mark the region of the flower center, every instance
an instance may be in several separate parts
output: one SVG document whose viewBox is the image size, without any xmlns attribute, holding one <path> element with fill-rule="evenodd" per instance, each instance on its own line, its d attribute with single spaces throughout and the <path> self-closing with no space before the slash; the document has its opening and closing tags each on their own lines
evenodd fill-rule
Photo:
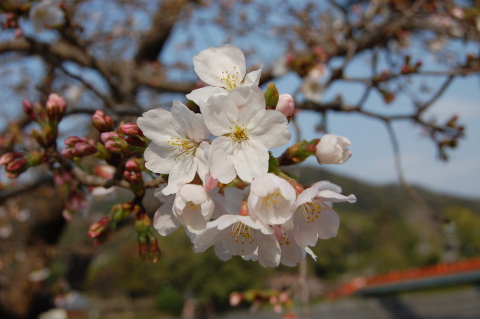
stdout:
<svg viewBox="0 0 480 319">
<path fill-rule="evenodd" d="M 310 223 L 315 221 L 319 218 L 321 213 L 324 208 L 323 205 L 315 202 L 309 202 L 303 205 L 302 206 L 302 212 L 307 223 Z"/>
<path fill-rule="evenodd" d="M 229 135 L 234 141 L 238 143 L 248 140 L 248 134 L 246 128 L 236 125 L 233 130 Z"/>
<path fill-rule="evenodd" d="M 198 210 L 200 209 L 200 205 L 194 203 L 190 201 L 189 200 L 186 204 L 185 208 L 191 210 Z"/>
<path fill-rule="evenodd" d="M 241 75 L 237 67 L 236 69 L 236 66 L 233 70 L 229 71 L 222 71 L 220 74 L 220 78 L 223 83 L 224 81 L 225 87 L 226 89 L 231 90 L 235 89 L 241 81 Z"/>
<path fill-rule="evenodd" d="M 175 157 L 179 157 L 183 155 L 191 155 L 196 152 L 195 151 L 198 146 L 197 144 L 192 141 L 188 139 L 180 138 L 173 138 L 168 141 L 168 144 L 174 147 L 178 152 L 177 156 Z"/>
<path fill-rule="evenodd" d="M 262 201 L 263 205 L 270 207 L 271 207 L 275 206 L 279 204 L 283 198 L 283 197 L 279 190 L 277 190 L 272 193 L 262 198 Z"/>
<path fill-rule="evenodd" d="M 236 243 L 241 244 L 251 244 L 254 240 L 254 236 L 252 228 L 245 224 L 240 222 L 236 222 L 231 228 L 231 235 Z"/>
</svg>

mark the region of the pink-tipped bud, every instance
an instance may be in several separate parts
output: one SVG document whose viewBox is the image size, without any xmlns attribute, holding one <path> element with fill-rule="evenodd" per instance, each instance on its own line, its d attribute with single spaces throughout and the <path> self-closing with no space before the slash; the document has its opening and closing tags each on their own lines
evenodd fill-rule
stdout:
<svg viewBox="0 0 480 319">
<path fill-rule="evenodd" d="M 128 171 L 140 172 L 142 168 L 138 161 L 139 160 L 134 159 L 130 159 L 126 162 L 125 167 L 125 169 Z"/>
<path fill-rule="evenodd" d="M 112 139 L 105 141 L 105 148 L 109 151 L 114 153 L 118 153 L 122 151 L 122 147 L 121 144 L 116 141 Z"/>
<path fill-rule="evenodd" d="M 34 119 L 35 118 L 34 107 L 31 101 L 27 99 L 24 99 L 22 103 L 23 107 L 23 109 L 26 115 L 27 115 L 32 119 Z"/>
<path fill-rule="evenodd" d="M 0 165 L 6 165 L 18 158 L 19 158 L 23 157 L 22 153 L 16 152 L 10 152 L 3 154 L 0 158 Z"/>
<path fill-rule="evenodd" d="M 55 120 L 57 121 L 61 119 L 65 113 L 67 108 L 67 104 L 64 98 L 59 95 L 55 93 L 53 93 L 49 95 L 46 105 L 46 108 L 47 114 L 50 120 Z"/>
<path fill-rule="evenodd" d="M 104 111 L 100 110 L 97 110 L 92 117 L 92 121 L 93 125 L 97 130 L 101 132 L 105 132 L 113 130 L 114 126 L 114 122 L 111 116 L 107 115 Z"/>
<path fill-rule="evenodd" d="M 278 102 L 276 106 L 276 110 L 282 112 L 286 117 L 290 117 L 294 114 L 295 110 L 295 103 L 293 97 L 289 94 L 280 94 Z"/>
<path fill-rule="evenodd" d="M 123 123 L 125 124 L 121 124 L 119 128 L 119 132 L 126 135 L 139 136 L 143 136 L 143 133 L 136 123 Z"/>
<path fill-rule="evenodd" d="M 93 239 L 97 239 L 103 235 L 105 235 L 108 229 L 108 227 L 111 221 L 111 219 L 109 216 L 105 216 L 98 221 L 91 225 L 88 232 L 89 237 Z"/>
<path fill-rule="evenodd" d="M 109 132 L 105 132 L 101 133 L 100 138 L 103 143 L 106 143 L 108 141 L 119 137 L 118 133 L 111 131 Z"/>
<path fill-rule="evenodd" d="M 16 177 L 28 169 L 28 160 L 22 157 L 13 160 L 6 165 L 5 168 L 6 173 L 10 173 L 9 177 Z"/>
<path fill-rule="evenodd" d="M 73 146 L 78 143 L 83 141 L 84 139 L 80 137 L 76 136 L 70 136 L 65 139 L 64 144 L 68 146 Z"/>
<path fill-rule="evenodd" d="M 65 141 L 67 148 L 61 152 L 63 156 L 69 158 L 78 157 L 82 157 L 94 154 L 98 151 L 94 143 L 94 142 L 88 139 L 75 136 L 71 136 L 73 137 L 68 137 Z"/>
</svg>

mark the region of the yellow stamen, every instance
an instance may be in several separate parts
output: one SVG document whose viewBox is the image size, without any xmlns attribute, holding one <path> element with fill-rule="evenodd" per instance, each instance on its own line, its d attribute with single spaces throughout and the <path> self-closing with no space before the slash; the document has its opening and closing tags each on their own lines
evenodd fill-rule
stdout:
<svg viewBox="0 0 480 319">
<path fill-rule="evenodd" d="M 249 139 L 247 130 L 246 129 L 246 128 L 236 125 L 233 129 L 232 133 L 229 134 L 229 135 L 235 142 L 239 143 L 245 141 Z"/>
<path fill-rule="evenodd" d="M 172 146 L 180 152 L 176 155 L 179 157 L 183 155 L 189 155 L 193 154 L 198 146 L 197 144 L 190 140 L 181 138 L 173 138 L 167 143 Z"/>
<path fill-rule="evenodd" d="M 247 225 L 240 222 L 236 222 L 231 228 L 231 234 L 235 242 L 239 244 L 249 244 L 253 243 L 254 239 L 255 239 L 254 236 L 252 228 Z"/>
<path fill-rule="evenodd" d="M 277 190 L 272 193 L 262 198 L 262 201 L 263 205 L 271 207 L 278 205 L 283 197 L 279 190 Z"/>
<path fill-rule="evenodd" d="M 224 82 L 226 89 L 231 90 L 235 89 L 241 81 L 241 75 L 237 67 L 234 67 L 234 69 L 230 71 L 222 71 L 220 74 L 220 79 Z"/>
<path fill-rule="evenodd" d="M 319 218 L 321 213 L 325 208 L 323 205 L 316 202 L 309 202 L 303 205 L 302 206 L 302 212 L 307 223 L 310 223 L 315 221 Z"/>
</svg>

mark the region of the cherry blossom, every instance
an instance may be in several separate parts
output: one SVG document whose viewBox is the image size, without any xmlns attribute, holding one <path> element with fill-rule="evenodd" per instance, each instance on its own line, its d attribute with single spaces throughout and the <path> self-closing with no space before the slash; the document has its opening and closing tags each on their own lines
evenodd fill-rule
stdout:
<svg viewBox="0 0 480 319">
<path fill-rule="evenodd" d="M 223 93 L 241 86 L 250 86 L 254 87 L 258 86 L 261 73 L 261 69 L 246 73 L 246 68 L 245 57 L 242 51 L 237 47 L 230 45 L 226 45 L 221 47 L 210 48 L 202 51 L 193 58 L 194 69 L 196 73 L 201 80 L 209 85 L 195 90 L 185 97 L 193 101 L 202 108 L 210 97 L 215 94 Z"/>
<path fill-rule="evenodd" d="M 288 129 L 288 123 L 286 118 L 281 112 L 265 109 L 265 100 L 262 92 L 258 88 L 242 87 L 225 94 L 213 95 L 208 101 L 203 113 L 206 125 L 212 134 L 218 137 L 213 140 L 211 147 L 210 171 L 212 176 L 223 183 L 228 183 L 234 179 L 236 175 L 246 182 L 250 182 L 256 177 L 266 174 L 268 169 L 269 149 L 286 144 L 290 139 L 291 135 Z"/>
<path fill-rule="evenodd" d="M 181 103 L 177 101 L 173 104 L 171 112 L 158 108 L 146 112 L 136 122 L 146 136 L 151 139 L 151 143 L 146 150 L 144 155 L 146 162 L 145 166 L 153 172 L 163 174 L 169 174 L 168 186 L 162 190 L 166 195 L 175 193 L 182 185 L 191 182 L 197 172 L 201 178 L 205 178 L 208 173 L 208 165 L 205 161 L 208 152 L 209 144 L 203 141 L 208 138 L 209 133 L 203 121 L 202 115 L 194 113 Z"/>
</svg>

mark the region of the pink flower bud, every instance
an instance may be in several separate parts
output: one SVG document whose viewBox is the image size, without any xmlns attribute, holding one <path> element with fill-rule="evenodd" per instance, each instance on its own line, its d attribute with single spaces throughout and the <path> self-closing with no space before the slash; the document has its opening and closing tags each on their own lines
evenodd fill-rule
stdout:
<svg viewBox="0 0 480 319">
<path fill-rule="evenodd" d="M 111 116 L 107 115 L 104 111 L 100 110 L 97 110 L 92 117 L 92 121 L 93 125 L 98 131 L 103 132 L 109 131 L 113 130 L 114 126 L 114 122 Z"/>
<path fill-rule="evenodd" d="M 10 152 L 3 154 L 0 158 L 0 165 L 6 165 L 13 161 L 13 160 L 24 156 L 21 153 L 17 152 Z"/>
<path fill-rule="evenodd" d="M 28 163 L 26 159 L 22 157 L 13 160 L 6 165 L 5 168 L 6 172 L 10 173 L 15 175 L 15 177 L 24 172 L 28 167 Z"/>
<path fill-rule="evenodd" d="M 320 140 L 316 146 L 315 154 L 318 162 L 321 164 L 342 164 L 350 158 L 352 154 L 348 148 L 351 144 L 350 140 L 344 137 L 330 134 L 325 134 Z"/>
<path fill-rule="evenodd" d="M 99 238 L 102 235 L 106 234 L 109 225 L 111 221 L 111 219 L 109 216 L 105 216 L 98 221 L 91 225 L 88 232 L 89 237 L 95 239 Z"/>
<path fill-rule="evenodd" d="M 65 139 L 64 144 L 68 146 L 73 146 L 79 142 L 83 141 L 84 140 L 80 137 L 76 136 L 70 136 Z"/>
<path fill-rule="evenodd" d="M 23 107 L 23 109 L 26 115 L 27 115 L 32 119 L 34 119 L 35 118 L 34 107 L 31 101 L 27 99 L 24 99 L 22 103 Z"/>
<path fill-rule="evenodd" d="M 125 124 L 121 124 L 119 128 L 119 132 L 122 133 L 126 135 L 143 136 L 143 133 L 136 123 L 123 123 Z"/>
<path fill-rule="evenodd" d="M 48 117 L 52 120 L 59 120 L 62 118 L 66 111 L 67 105 L 65 99 L 59 95 L 55 93 L 53 93 L 49 95 L 46 105 L 46 109 Z"/>
<path fill-rule="evenodd" d="M 97 152 L 97 149 L 92 141 L 88 139 L 80 137 L 74 136 L 66 138 L 65 142 L 67 148 L 62 151 L 62 155 L 68 158 L 88 156 L 93 154 Z"/>
<path fill-rule="evenodd" d="M 125 165 L 125 169 L 129 171 L 141 172 L 141 167 L 136 159 L 129 159 L 126 163 Z"/>
<path fill-rule="evenodd" d="M 101 133 L 100 138 L 103 143 L 106 143 L 108 141 L 114 139 L 112 138 L 117 138 L 119 137 L 118 133 L 111 131 L 109 132 L 105 132 Z"/>
<path fill-rule="evenodd" d="M 105 146 L 107 150 L 114 153 L 118 153 L 122 151 L 122 149 L 121 145 L 117 142 L 111 139 L 106 141 Z"/>
<path fill-rule="evenodd" d="M 276 106 L 276 110 L 281 112 L 287 117 L 289 117 L 293 115 L 295 111 L 295 103 L 293 97 L 289 94 L 280 94 L 278 102 Z"/>
</svg>

